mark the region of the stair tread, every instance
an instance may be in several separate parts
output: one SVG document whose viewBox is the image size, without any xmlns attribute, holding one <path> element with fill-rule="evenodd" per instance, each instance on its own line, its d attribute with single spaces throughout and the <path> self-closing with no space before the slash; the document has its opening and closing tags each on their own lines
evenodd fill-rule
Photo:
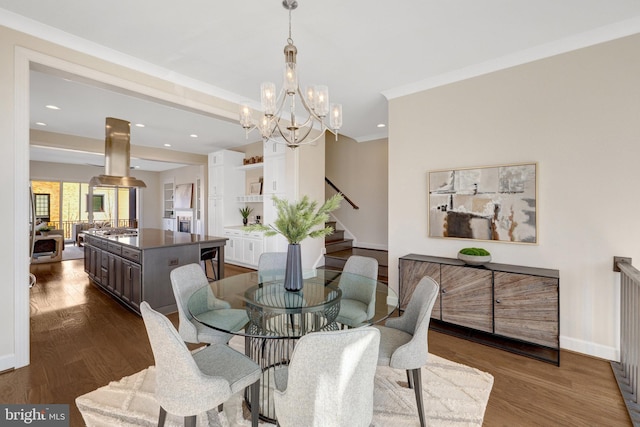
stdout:
<svg viewBox="0 0 640 427">
<path fill-rule="evenodd" d="M 325 257 L 337 258 L 346 260 L 349 256 L 354 255 L 364 256 L 371 257 L 377 260 L 379 266 L 388 267 L 388 251 L 353 247 L 355 248 L 346 249 L 326 254 Z"/>
</svg>

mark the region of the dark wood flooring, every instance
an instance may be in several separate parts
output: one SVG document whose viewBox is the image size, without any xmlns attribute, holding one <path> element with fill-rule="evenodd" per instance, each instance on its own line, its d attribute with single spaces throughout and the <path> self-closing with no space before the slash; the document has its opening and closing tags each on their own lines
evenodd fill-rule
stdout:
<svg viewBox="0 0 640 427">
<path fill-rule="evenodd" d="M 0 403 L 66 403 L 70 405 L 71 426 L 83 426 L 82 418 L 74 403 L 76 397 L 153 364 L 153 359 L 142 319 L 117 303 L 90 284 L 83 270 L 82 259 L 31 266 L 38 279 L 37 285 L 31 291 L 31 362 L 30 366 L 0 374 Z M 433 354 L 486 371 L 494 375 L 495 381 L 484 419 L 484 426 L 627 426 L 631 424 L 608 362 L 565 351 L 561 351 L 561 363 L 559 367 L 431 331 L 429 335 L 429 349 Z M 226 264 L 225 275 L 237 274 L 248 270 Z M 177 324 L 177 316 L 171 315 L 171 319 Z"/>
</svg>

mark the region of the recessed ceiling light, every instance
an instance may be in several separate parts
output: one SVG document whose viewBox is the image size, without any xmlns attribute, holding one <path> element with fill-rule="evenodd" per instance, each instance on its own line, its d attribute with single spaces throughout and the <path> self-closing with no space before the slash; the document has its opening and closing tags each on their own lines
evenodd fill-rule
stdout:
<svg viewBox="0 0 640 427">
<path fill-rule="evenodd" d="M 171 147 L 171 144 L 165 143 L 164 146 L 167 147 Z"/>
<path fill-rule="evenodd" d="M 381 123 L 376 126 L 379 128 L 383 128 L 387 126 L 383 123 Z"/>
<path fill-rule="evenodd" d="M 145 126 L 145 125 L 141 123 L 134 124 L 136 125 L 134 126 L 139 127 L 144 128 Z"/>
<path fill-rule="evenodd" d="M 58 106 L 52 105 L 46 105 L 46 108 L 54 110 L 59 110 L 60 108 Z"/>
<path fill-rule="evenodd" d="M 198 138 L 198 135 L 196 134 L 191 134 L 190 137 L 194 138 Z"/>
<path fill-rule="evenodd" d="M 47 126 L 47 124 L 42 122 L 36 122 L 35 124 L 39 126 Z"/>
</svg>

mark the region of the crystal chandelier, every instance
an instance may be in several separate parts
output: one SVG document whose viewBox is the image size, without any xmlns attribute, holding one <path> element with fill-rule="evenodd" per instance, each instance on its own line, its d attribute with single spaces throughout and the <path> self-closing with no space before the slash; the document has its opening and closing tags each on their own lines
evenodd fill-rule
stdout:
<svg viewBox="0 0 640 427">
<path fill-rule="evenodd" d="M 247 135 L 256 127 L 260 132 L 264 141 L 283 142 L 289 147 L 294 148 L 304 144 L 311 144 L 323 136 L 326 129 L 334 134 L 337 140 L 339 130 L 342 125 L 342 106 L 338 104 L 329 104 L 328 86 L 319 85 L 307 87 L 304 96 L 300 90 L 296 66 L 296 59 L 297 49 L 293 43 L 291 32 L 291 11 L 297 8 L 298 4 L 296 0 L 283 0 L 282 6 L 289 11 L 289 35 L 284 51 L 285 58 L 284 83 L 279 94 L 276 98 L 276 85 L 268 81 L 261 84 L 261 102 L 264 113 L 258 122 L 254 123 L 252 110 L 247 103 L 240 106 L 240 115 L 239 120 Z M 301 119 L 296 115 L 297 95 L 299 102 L 304 109 L 306 118 Z M 321 130 L 316 137 L 310 137 L 311 131 L 314 127 Z M 324 121 L 329 114 L 329 127 Z"/>
</svg>

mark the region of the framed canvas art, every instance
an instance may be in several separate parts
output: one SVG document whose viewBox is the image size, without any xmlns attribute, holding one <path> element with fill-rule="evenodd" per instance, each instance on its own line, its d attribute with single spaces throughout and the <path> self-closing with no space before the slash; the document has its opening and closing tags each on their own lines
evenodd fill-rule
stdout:
<svg viewBox="0 0 640 427">
<path fill-rule="evenodd" d="M 190 184 L 180 184 L 175 186 L 174 203 L 174 208 L 179 209 L 192 209 L 192 202 L 193 184 L 189 183 Z"/>
<path fill-rule="evenodd" d="M 428 173 L 429 204 L 428 217 L 429 237 L 453 238 L 537 244 L 537 163 L 532 163 L 432 171 Z"/>
</svg>

